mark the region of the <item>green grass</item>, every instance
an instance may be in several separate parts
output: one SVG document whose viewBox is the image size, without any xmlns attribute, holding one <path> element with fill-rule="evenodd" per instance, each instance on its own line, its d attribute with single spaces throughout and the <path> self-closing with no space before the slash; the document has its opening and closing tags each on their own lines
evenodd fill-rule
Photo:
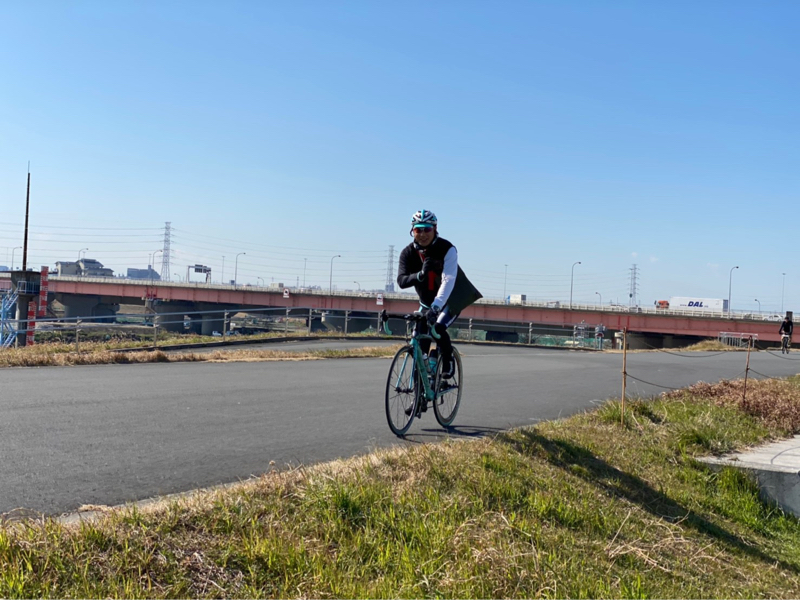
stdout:
<svg viewBox="0 0 800 600">
<path fill-rule="evenodd" d="M 800 388 L 793 382 L 748 382 L 748 394 L 782 397 L 778 405 L 742 402 L 736 385 L 695 389 L 628 405 L 623 424 L 619 402 L 611 402 L 594 412 L 478 440 L 401 447 L 315 467 L 271 473 L 232 488 L 207 492 L 141 509 L 114 512 L 94 522 L 71 527 L 52 521 L 18 523 L 0 530 L 0 597 L 482 597 L 613 597 L 617 598 L 796 597 L 800 586 L 800 521 L 763 502 L 750 478 L 733 469 L 711 470 L 696 459 L 699 455 L 744 447 L 796 431 L 791 406 L 800 404 Z"/>
</svg>

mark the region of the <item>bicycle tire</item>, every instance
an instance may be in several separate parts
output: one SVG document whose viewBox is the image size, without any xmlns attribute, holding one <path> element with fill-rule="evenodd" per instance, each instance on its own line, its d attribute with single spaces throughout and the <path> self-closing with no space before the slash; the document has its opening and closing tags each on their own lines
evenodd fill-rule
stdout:
<svg viewBox="0 0 800 600">
<path fill-rule="evenodd" d="M 436 398 L 433 403 L 435 416 L 437 420 L 442 427 L 447 428 L 451 426 L 455 418 L 459 408 L 463 390 L 463 377 L 462 362 L 460 354 L 454 346 L 453 351 L 453 358 L 455 362 L 454 376 L 450 379 L 442 379 L 441 374 L 441 358 L 437 366 L 436 385 Z M 449 386 L 446 390 L 442 392 L 444 385 Z"/>
<path fill-rule="evenodd" d="M 385 395 L 385 406 L 387 421 L 392 432 L 401 438 L 409 429 L 417 412 L 418 404 L 418 391 L 419 385 L 416 366 L 414 360 L 413 350 L 411 346 L 405 346 L 396 353 L 390 366 Z"/>
</svg>

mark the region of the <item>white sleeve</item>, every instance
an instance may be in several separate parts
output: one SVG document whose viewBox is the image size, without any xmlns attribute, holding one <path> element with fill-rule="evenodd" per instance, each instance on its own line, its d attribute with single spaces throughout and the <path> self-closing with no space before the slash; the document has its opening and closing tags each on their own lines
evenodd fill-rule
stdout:
<svg viewBox="0 0 800 600">
<path fill-rule="evenodd" d="M 458 260 L 456 247 L 452 246 L 445 256 L 442 275 L 442 280 L 437 295 L 431 304 L 441 309 L 445 306 L 450 295 L 454 288 L 458 269 Z"/>
</svg>

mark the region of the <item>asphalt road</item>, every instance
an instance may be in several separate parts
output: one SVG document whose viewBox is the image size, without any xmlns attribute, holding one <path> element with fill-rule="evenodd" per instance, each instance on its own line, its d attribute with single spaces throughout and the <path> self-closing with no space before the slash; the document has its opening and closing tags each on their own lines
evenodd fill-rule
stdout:
<svg viewBox="0 0 800 600">
<path fill-rule="evenodd" d="M 0 514 L 20 507 L 53 515 L 71 511 L 84 504 L 116 504 L 243 479 L 267 471 L 271 460 L 281 465 L 316 462 L 363 453 L 389 444 L 429 442 L 445 435 L 430 411 L 414 423 L 405 442 L 391 435 L 385 420 L 383 402 L 388 359 L 348 359 L 317 361 L 245 363 L 189 363 L 0 369 Z M 452 436 L 469 437 L 573 414 L 620 393 L 622 355 L 537 349 L 459 345 L 463 355 L 465 392 Z M 641 380 L 671 387 L 740 376 L 745 368 L 745 353 L 674 355 L 654 352 L 628 354 L 628 372 Z M 762 352 L 751 356 L 751 368 L 770 376 L 784 376 L 800 372 L 800 352 L 789 360 Z M 630 379 L 628 393 L 646 396 L 663 390 Z"/>
</svg>

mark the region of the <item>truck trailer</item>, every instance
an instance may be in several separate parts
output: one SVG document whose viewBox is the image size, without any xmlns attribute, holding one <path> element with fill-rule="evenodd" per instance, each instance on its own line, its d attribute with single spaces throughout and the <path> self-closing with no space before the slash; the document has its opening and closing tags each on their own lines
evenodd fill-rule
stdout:
<svg viewBox="0 0 800 600">
<path fill-rule="evenodd" d="M 725 299 L 692 297 L 670 297 L 669 302 L 669 309 L 674 310 L 721 313 L 728 312 L 728 301 Z"/>
</svg>

